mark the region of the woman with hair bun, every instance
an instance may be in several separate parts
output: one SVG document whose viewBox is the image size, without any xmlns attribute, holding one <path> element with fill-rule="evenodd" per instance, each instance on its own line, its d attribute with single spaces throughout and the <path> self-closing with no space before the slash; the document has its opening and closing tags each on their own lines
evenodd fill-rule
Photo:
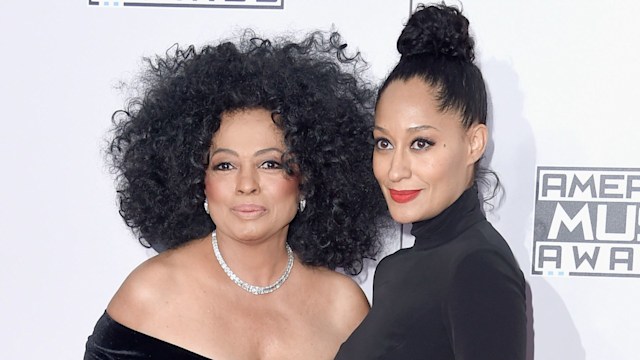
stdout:
<svg viewBox="0 0 640 360">
<path fill-rule="evenodd" d="M 379 90 L 375 113 L 373 169 L 392 216 L 399 223 L 411 223 L 415 242 L 412 248 L 401 250 L 383 259 L 377 267 L 374 279 L 373 306 L 368 315 L 340 349 L 336 359 L 359 359 L 517 360 L 526 358 L 526 337 L 525 280 L 507 243 L 485 218 L 478 195 L 478 184 L 488 183 L 483 177 L 495 173 L 478 167 L 487 143 L 487 96 L 482 74 L 474 62 L 474 43 L 468 32 L 469 22 L 457 8 L 442 4 L 419 7 L 409 20 L 396 44 L 402 57 Z"/>
<path fill-rule="evenodd" d="M 360 74 L 365 64 L 359 55 L 349 56 L 338 33 L 314 32 L 300 41 L 283 38 L 270 41 L 248 32 L 241 38 L 197 49 L 175 47 L 164 56 L 151 59 L 141 83 L 145 86 L 143 93 L 114 115 L 114 133 L 108 152 L 118 179 L 117 187 L 121 216 L 145 244 L 160 252 L 131 272 L 102 314 L 86 344 L 85 359 L 333 359 L 339 347 L 365 316 L 370 307 L 361 289 L 351 278 L 332 270 L 338 267 L 353 275 L 362 269 L 363 259 L 374 256 L 378 246 L 378 226 L 372 226 L 372 219 L 386 218 L 386 209 L 371 169 L 371 152 L 352 151 L 370 142 L 375 92 Z"/>
</svg>

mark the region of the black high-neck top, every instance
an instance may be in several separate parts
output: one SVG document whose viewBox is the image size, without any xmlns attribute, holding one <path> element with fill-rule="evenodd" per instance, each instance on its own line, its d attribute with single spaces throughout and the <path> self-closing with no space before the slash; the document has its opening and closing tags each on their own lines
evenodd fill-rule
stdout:
<svg viewBox="0 0 640 360">
<path fill-rule="evenodd" d="M 341 348 L 336 358 L 340 360 L 398 359 L 463 360 L 525 360 L 526 338 L 525 281 L 507 243 L 485 218 L 481 210 L 476 187 L 467 190 L 449 207 L 434 218 L 414 223 L 411 232 L 416 238 L 413 248 L 401 250 L 385 258 L 379 263 L 374 276 L 373 305 L 368 315 Z"/>
</svg>

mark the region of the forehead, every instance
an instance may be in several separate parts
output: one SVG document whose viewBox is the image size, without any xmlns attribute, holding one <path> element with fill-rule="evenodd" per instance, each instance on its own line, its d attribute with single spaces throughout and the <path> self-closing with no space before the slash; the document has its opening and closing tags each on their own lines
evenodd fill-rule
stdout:
<svg viewBox="0 0 640 360">
<path fill-rule="evenodd" d="M 454 111 L 440 111 L 439 106 L 437 89 L 429 85 L 419 78 L 414 77 L 407 80 L 396 80 L 390 83 L 381 95 L 376 108 L 375 121 L 377 127 L 403 130 L 423 126 L 433 127 L 437 129 L 462 128 L 459 114 Z"/>
<path fill-rule="evenodd" d="M 283 147 L 284 141 L 282 132 L 277 126 L 272 119 L 271 112 L 265 109 L 260 108 L 256 109 L 241 110 L 222 114 L 220 126 L 218 130 L 213 134 L 212 143 L 213 147 L 247 148 L 266 147 Z"/>
</svg>

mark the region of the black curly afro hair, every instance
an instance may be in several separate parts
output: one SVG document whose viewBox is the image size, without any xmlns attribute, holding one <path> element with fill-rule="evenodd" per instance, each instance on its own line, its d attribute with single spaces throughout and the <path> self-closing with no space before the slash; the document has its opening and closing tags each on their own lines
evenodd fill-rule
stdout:
<svg viewBox="0 0 640 360">
<path fill-rule="evenodd" d="M 173 46 L 165 55 L 146 59 L 147 68 L 142 76 L 143 94 L 130 100 L 126 107 L 113 114 L 114 129 L 107 153 L 116 177 L 121 216 L 142 242 L 160 252 L 206 236 L 216 228 L 203 208 L 206 163 L 212 135 L 219 129 L 222 113 L 261 107 L 272 112 L 275 123 L 283 130 L 287 151 L 291 159 L 288 170 L 294 169 L 302 177 L 301 190 L 306 199 L 306 209 L 295 217 L 289 227 L 288 242 L 303 263 L 331 268 L 339 267 L 352 274 L 360 273 L 364 258 L 373 258 L 379 247 L 379 235 L 388 216 L 385 204 L 371 169 L 372 144 L 371 133 L 375 91 L 363 77 L 366 64 L 359 54 L 348 56 L 339 33 L 313 32 L 300 41 L 281 38 L 272 41 L 256 37 L 250 30 L 235 40 L 200 48 Z"/>
</svg>

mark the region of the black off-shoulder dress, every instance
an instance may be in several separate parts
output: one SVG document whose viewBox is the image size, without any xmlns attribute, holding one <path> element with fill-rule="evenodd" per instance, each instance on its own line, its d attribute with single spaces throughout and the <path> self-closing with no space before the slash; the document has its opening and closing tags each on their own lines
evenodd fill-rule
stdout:
<svg viewBox="0 0 640 360">
<path fill-rule="evenodd" d="M 86 351 L 84 356 L 84 360 L 137 360 L 142 359 L 173 360 L 212 360 L 175 345 L 133 330 L 117 322 L 105 312 L 95 326 L 93 334 L 89 336 L 86 346 Z"/>
</svg>

